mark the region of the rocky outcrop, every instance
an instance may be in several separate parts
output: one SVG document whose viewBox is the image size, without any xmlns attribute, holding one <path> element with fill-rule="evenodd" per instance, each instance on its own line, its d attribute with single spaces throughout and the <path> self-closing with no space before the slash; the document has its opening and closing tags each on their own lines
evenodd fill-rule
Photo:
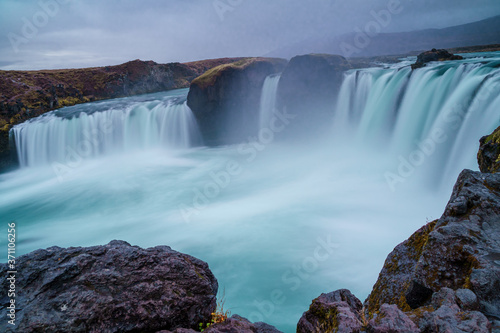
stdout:
<svg viewBox="0 0 500 333">
<path fill-rule="evenodd" d="M 237 62 L 216 67 L 208 71 L 194 80 L 191 84 L 187 100 L 188 105 L 192 110 L 198 122 L 205 144 L 212 146 L 242 142 L 257 133 L 258 128 L 260 97 L 265 78 L 269 75 L 281 72 L 286 65 L 286 61 L 282 59 L 266 58 L 246 58 Z"/>
<path fill-rule="evenodd" d="M 356 332 L 356 330 L 370 332 L 489 332 L 491 328 L 500 329 L 500 174 L 490 174 L 464 170 L 459 177 L 444 213 L 440 219 L 427 224 L 398 246 L 389 255 L 371 293 L 364 303 L 364 311 L 358 303 L 353 295 L 349 296 L 350 302 L 344 304 L 333 295 L 348 294 L 343 290 L 328 294 L 331 300 L 326 301 L 325 294 L 313 301 L 309 311 L 305 313 L 298 325 L 298 332 L 321 332 L 325 326 L 339 328 L 338 332 Z M 331 318 L 354 319 L 357 326 L 341 325 L 339 320 Z M 367 320 L 358 320 L 365 315 Z"/>
<path fill-rule="evenodd" d="M 240 60 L 242 58 L 224 58 L 185 63 L 158 64 L 152 61 L 144 61 L 136 60 L 120 65 L 94 68 L 56 70 L 26 71 L 0 71 L 0 170 L 6 169 L 13 164 L 12 152 L 9 142 L 8 134 L 11 127 L 15 125 L 54 109 L 92 101 L 135 95 L 188 87 L 191 81 L 209 69 L 221 65 Z"/>
<path fill-rule="evenodd" d="M 413 321 L 395 305 L 383 304 L 380 308 L 378 312 L 369 322 L 367 326 L 366 331 L 370 333 L 416 333 L 420 332 L 419 330 Z"/>
<path fill-rule="evenodd" d="M 287 133 L 291 136 L 295 137 L 303 132 L 311 131 L 317 134 L 318 128 L 322 128 L 322 125 L 330 124 L 338 92 L 343 79 L 343 75 L 345 71 L 351 68 L 350 64 L 344 57 L 336 55 L 320 54 L 308 54 L 292 58 L 283 72 L 278 86 L 277 103 L 277 108 L 288 113 L 297 116 L 287 129 Z"/>
<path fill-rule="evenodd" d="M 275 327 L 262 322 L 252 323 L 245 318 L 237 315 L 233 315 L 232 317 L 226 319 L 224 322 L 211 325 L 206 329 L 202 331 L 205 333 L 283 333 L 275 328 Z M 189 329 L 180 328 L 173 331 L 163 330 L 155 333 L 195 333 L 199 331 Z"/>
<path fill-rule="evenodd" d="M 432 49 L 431 51 L 427 51 L 422 53 L 418 55 L 416 63 L 412 65 L 412 69 L 420 68 L 426 66 L 426 63 L 434 61 L 460 60 L 464 58 L 458 55 L 454 55 L 450 53 L 444 49 Z"/>
<path fill-rule="evenodd" d="M 405 311 L 429 305 L 433 294 L 445 287 L 455 290 L 466 288 L 471 290 L 476 294 L 482 310 L 486 314 L 500 313 L 500 295 L 494 296 L 500 285 L 500 266 L 497 262 L 500 258 L 500 176 L 464 170 L 459 177 L 450 200 L 443 215 L 440 219 L 425 226 L 396 248 L 388 257 L 372 292 L 365 304 L 370 314 L 374 313 L 380 304 L 386 303 L 395 304 Z"/>
<path fill-rule="evenodd" d="M 246 319 L 237 315 L 233 315 L 233 316 L 225 320 L 224 322 L 212 325 L 202 332 L 209 333 L 273 333 L 282 333 L 281 331 L 277 330 L 274 326 L 261 322 L 252 323 Z"/>
<path fill-rule="evenodd" d="M 450 200 L 443 215 L 439 220 L 429 223 L 396 248 L 388 257 L 371 294 L 364 304 L 370 316 L 376 313 L 381 305 L 385 303 L 398 305 L 401 310 L 409 312 L 418 311 L 432 304 L 433 295 L 443 288 L 448 288 L 452 290 L 469 289 L 474 295 L 468 292 L 459 292 L 458 299 L 466 299 L 465 293 L 469 294 L 469 298 L 477 298 L 480 311 L 494 321 L 499 319 L 500 309 L 500 264 L 500 176 L 464 170 L 459 177 Z M 459 305 L 469 302 L 459 301 Z"/>
<path fill-rule="evenodd" d="M 45 250 L 39 250 L 17 258 L 16 293 L 16 326 L 9 325 L 6 320 L 0 321 L 0 331 L 7 332 L 7 328 L 16 332 L 65 332 L 154 332 L 162 330 L 174 330 L 178 328 L 198 328 L 199 323 L 210 321 L 211 313 L 215 310 L 218 285 L 207 264 L 193 257 L 177 252 L 166 246 L 143 249 L 121 241 L 112 241 L 108 245 L 83 248 L 66 248 L 52 247 Z M 0 285 L 6 286 L 9 268 L 3 263 L 0 267 Z M 0 314 L 5 320 L 9 300 L 4 293 L 0 309 Z"/>
<path fill-rule="evenodd" d="M 362 329 L 364 320 L 363 305 L 349 290 L 343 289 L 330 293 L 321 295 L 313 301 L 308 311 L 304 313 L 297 325 L 297 333 L 324 332 L 356 332 Z"/>
<path fill-rule="evenodd" d="M 491 135 L 485 136 L 480 139 L 480 146 L 478 154 L 478 162 L 480 170 L 485 173 L 495 173 L 500 171 L 500 127 L 498 127 Z"/>
</svg>

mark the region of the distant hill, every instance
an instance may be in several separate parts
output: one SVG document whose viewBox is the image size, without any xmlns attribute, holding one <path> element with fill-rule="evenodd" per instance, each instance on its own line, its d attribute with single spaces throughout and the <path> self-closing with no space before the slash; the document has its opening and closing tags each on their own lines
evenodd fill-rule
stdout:
<svg viewBox="0 0 500 333">
<path fill-rule="evenodd" d="M 310 39 L 278 49 L 266 55 L 267 56 L 290 58 L 298 54 L 319 53 L 339 54 L 349 57 L 367 57 L 400 54 L 405 54 L 414 51 L 422 51 L 434 48 L 453 48 L 479 45 L 496 44 L 500 43 L 500 16 L 496 16 L 481 21 L 440 29 L 430 29 L 410 32 L 390 33 L 382 33 L 368 39 L 367 43 L 363 40 L 367 46 L 356 42 L 360 34 L 354 33 L 317 39 Z"/>
</svg>

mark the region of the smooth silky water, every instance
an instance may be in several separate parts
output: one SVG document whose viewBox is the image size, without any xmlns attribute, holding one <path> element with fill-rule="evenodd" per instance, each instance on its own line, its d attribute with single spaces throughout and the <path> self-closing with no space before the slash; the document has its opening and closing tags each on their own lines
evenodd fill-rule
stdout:
<svg viewBox="0 0 500 333">
<path fill-rule="evenodd" d="M 17 255 L 40 248 L 100 245 L 117 238 L 142 247 L 167 245 L 208 262 L 226 298 L 226 308 L 253 321 L 265 321 L 286 332 L 294 332 L 297 321 L 313 299 L 323 293 L 346 287 L 363 300 L 369 293 L 388 253 L 421 226 L 442 214 L 457 175 L 464 168 L 478 169 L 475 160 L 479 138 L 500 125 L 498 53 L 458 62 L 434 64 L 412 73 L 407 67 L 395 66 L 357 70 L 346 73 L 337 105 L 333 106 L 332 132 L 299 146 L 278 140 L 212 148 L 202 147 L 193 114 L 185 104 L 186 90 L 132 97 L 64 108 L 15 127 L 10 134 L 16 142 L 22 168 L 0 175 L 0 214 L 5 222 L 17 221 Z M 265 128 L 265 119 L 271 119 L 279 76 L 272 76 L 264 84 L 261 111 L 261 128 Z M 1 239 L 0 246 L 6 248 L 6 239 Z M 1 253 L 1 260 L 6 262 L 6 253 Z M 435 131 L 442 132 L 437 141 Z"/>
</svg>

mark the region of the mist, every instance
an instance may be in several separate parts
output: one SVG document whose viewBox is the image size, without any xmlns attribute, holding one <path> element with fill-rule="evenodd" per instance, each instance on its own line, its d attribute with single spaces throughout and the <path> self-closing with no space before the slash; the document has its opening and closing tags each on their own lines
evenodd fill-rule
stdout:
<svg viewBox="0 0 500 333">
<path fill-rule="evenodd" d="M 500 2 L 493 0 L 484 0 L 479 2 L 461 1 L 359 0 L 349 2 L 322 0 L 312 2 L 279 0 L 271 1 L 256 0 L 170 1 L 153 0 L 140 2 L 130 1 L 95 1 L 57 0 L 27 1 L 3 0 L 0 5 L 0 69 L 47 69 L 101 66 L 119 64 L 133 59 L 152 60 L 159 63 L 180 62 L 222 57 L 253 56 L 262 56 L 303 41 L 351 33 L 373 18 L 371 13 L 386 9 L 390 5 L 398 5 L 401 10 L 381 32 L 394 32 L 433 28 L 441 28 L 481 20 L 500 13 Z"/>
</svg>

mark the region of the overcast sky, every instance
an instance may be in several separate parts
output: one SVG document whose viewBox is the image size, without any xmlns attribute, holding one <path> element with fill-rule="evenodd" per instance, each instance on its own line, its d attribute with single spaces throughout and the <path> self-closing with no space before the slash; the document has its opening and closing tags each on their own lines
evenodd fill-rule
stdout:
<svg viewBox="0 0 500 333">
<path fill-rule="evenodd" d="M 373 18 L 371 12 L 385 10 L 391 2 L 400 1 L 399 12 L 391 17 L 390 24 L 383 28 L 383 32 L 405 31 L 428 28 L 438 28 L 472 22 L 500 14 L 500 1 L 495 0 L 254 0 L 39 0 L 0 0 L 0 69 L 45 69 L 99 66 L 118 64 L 134 59 L 153 60 L 160 63 L 189 61 L 209 58 L 264 55 L 276 49 L 308 39 L 352 32 L 358 27 L 362 27 Z"/>
</svg>

